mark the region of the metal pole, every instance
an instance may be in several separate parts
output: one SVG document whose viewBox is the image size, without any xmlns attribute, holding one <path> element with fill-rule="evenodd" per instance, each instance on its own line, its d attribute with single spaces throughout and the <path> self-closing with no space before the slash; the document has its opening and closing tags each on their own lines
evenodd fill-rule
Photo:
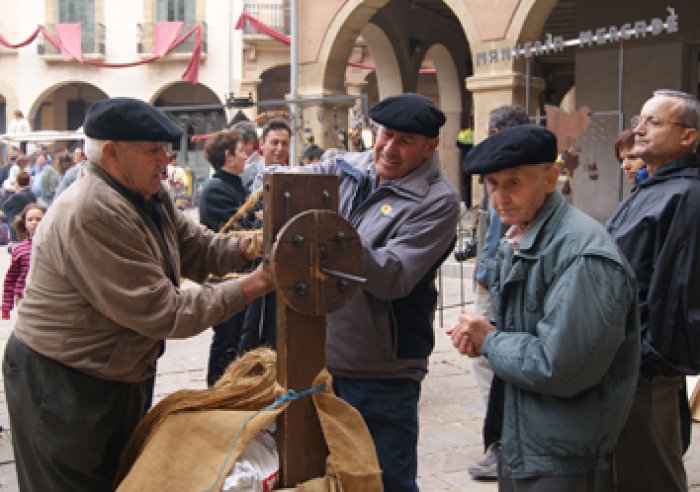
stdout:
<svg viewBox="0 0 700 492">
<path fill-rule="evenodd" d="M 297 98 L 275 99 L 259 101 L 251 101 L 250 105 L 245 107 L 251 107 L 255 106 L 260 107 L 286 105 L 290 107 L 294 103 L 305 105 L 317 103 L 345 101 L 353 101 L 358 99 L 362 99 L 363 109 L 366 116 L 368 113 L 368 97 L 366 93 L 359 95 L 336 95 L 308 98 Z M 186 104 L 181 105 L 167 106 L 157 106 L 161 111 L 177 111 L 221 109 L 226 107 L 219 104 L 198 104 L 194 105 Z"/>
<path fill-rule="evenodd" d="M 232 97 L 232 56 L 233 52 L 232 48 L 233 36 L 233 31 L 232 26 L 234 25 L 233 20 L 233 1 L 229 0 L 228 4 L 229 12 L 228 46 L 227 63 L 227 84 L 228 88 L 227 97 Z M 227 121 L 230 121 L 231 117 L 231 114 L 225 114 Z"/>
<path fill-rule="evenodd" d="M 529 116 L 530 110 L 530 103 L 531 81 L 531 57 L 527 56 L 526 59 L 526 83 L 525 88 L 526 92 L 525 97 L 525 111 Z"/>
<path fill-rule="evenodd" d="M 618 80 L 618 109 L 619 113 L 618 122 L 618 131 L 622 132 L 624 128 L 624 113 L 623 109 L 624 89 L 624 49 L 623 40 L 620 38 L 619 45 L 619 49 Z M 623 173 L 621 168 L 618 174 L 618 198 L 621 202 L 623 198 Z"/>
<path fill-rule="evenodd" d="M 362 93 L 364 94 L 361 94 L 362 99 L 363 115 L 366 124 L 369 120 L 369 109 L 368 94 L 366 93 Z"/>
<path fill-rule="evenodd" d="M 291 37 L 290 52 L 290 95 L 292 101 L 298 100 L 298 89 L 297 85 L 298 79 L 298 5 L 297 0 L 291 0 L 290 5 L 291 10 L 290 14 L 291 26 L 290 33 Z M 290 105 L 290 116 L 292 128 L 292 133 L 290 142 L 289 165 L 294 166 L 297 162 L 297 138 L 298 116 L 297 112 L 298 108 L 296 102 L 291 102 Z"/>
</svg>

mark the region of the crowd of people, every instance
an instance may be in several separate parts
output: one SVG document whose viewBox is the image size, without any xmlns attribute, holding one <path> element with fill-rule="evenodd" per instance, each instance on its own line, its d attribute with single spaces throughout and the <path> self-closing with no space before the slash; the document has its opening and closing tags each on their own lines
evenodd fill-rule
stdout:
<svg viewBox="0 0 700 492">
<path fill-rule="evenodd" d="M 2 319 L 9 319 L 11 310 L 22 297 L 31 254 L 31 239 L 42 216 L 58 195 L 68 187 L 85 161 L 81 147 L 76 147 L 72 155 L 66 152 L 59 153 L 54 156 L 48 153 L 46 147 L 42 146 L 28 156 L 22 153 L 20 149 L 14 149 L 7 162 L 0 170 L 0 229 L 3 233 L 1 244 L 8 245 L 8 249 L 12 256 L 11 264 L 5 278 L 3 294 Z"/>
<path fill-rule="evenodd" d="M 700 125 L 700 103 L 688 93 L 658 90 L 644 105 L 631 130 L 621 133 L 614 151 L 634 189 L 603 226 L 573 206 L 559 193 L 556 135 L 530 122 L 521 107 L 505 106 L 490 113 L 488 137 L 466 153 L 463 170 L 484 177 L 486 215 L 490 218 L 486 244 L 478 260 L 476 302 L 447 333 L 458 352 L 473 358 L 484 406 L 484 460 L 469 467 L 474 477 L 498 479 L 500 491 L 679 491 L 688 489 L 682 457 L 689 441 L 689 417 L 684 375 L 700 373 L 700 324 L 695 279 L 700 268 L 697 217 L 700 209 L 700 161 L 695 153 Z M 12 193 L 3 205 L 16 219 L 17 242 L 5 283 L 2 312 L 5 319 L 20 298 L 15 327 L 4 352 L 3 373 L 19 483 L 23 490 L 111 490 L 122 447 L 150 406 L 157 362 L 169 339 L 190 337 L 213 327 L 206 383 L 213 386 L 233 359 L 258 346 L 276 346 L 276 297 L 272 275 L 262 266 L 252 235 L 262 224 L 260 189 L 265 173 L 288 166 L 292 128 L 286 120 L 272 117 L 260 130 L 248 121 L 211 135 L 203 151 L 214 172 L 201 188 L 198 222 L 179 209 L 164 183 L 182 181 L 166 144 L 179 141 L 182 131 L 155 106 L 126 97 L 96 101 L 89 109 L 84 123 L 86 160 L 44 154 L 16 156 L 4 179 Z M 372 436 L 386 491 L 417 491 L 418 400 L 435 342 L 436 271 L 454 248 L 461 198 L 441 169 L 437 149 L 445 115 L 429 98 L 408 92 L 381 100 L 368 114 L 378 128 L 373 148 L 363 152 L 327 152 L 309 145 L 296 172 L 333 174 L 339 177 L 339 213 L 357 229 L 363 251 L 365 281 L 344 306 L 327 316 L 326 361 L 336 394 L 359 410 Z M 180 286 L 183 276 L 194 282 L 188 289 Z M 55 190 L 43 199 L 43 187 Z"/>
</svg>

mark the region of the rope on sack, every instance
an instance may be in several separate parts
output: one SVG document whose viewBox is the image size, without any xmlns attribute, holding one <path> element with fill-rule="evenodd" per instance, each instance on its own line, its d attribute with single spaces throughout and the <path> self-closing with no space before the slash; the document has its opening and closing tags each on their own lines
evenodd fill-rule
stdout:
<svg viewBox="0 0 700 492">
<path fill-rule="evenodd" d="M 257 411 L 250 415 L 239 427 L 232 443 L 214 481 L 204 492 L 212 492 L 221 478 L 222 474 L 226 472 L 226 465 L 231 455 L 235 449 L 242 432 L 247 424 L 260 413 L 273 410 L 285 403 L 295 401 L 305 396 L 318 392 L 326 390 L 326 384 L 323 383 L 314 387 L 298 392 L 292 389 L 288 389 L 283 395 L 277 396 L 273 402 L 264 408 Z"/>
</svg>

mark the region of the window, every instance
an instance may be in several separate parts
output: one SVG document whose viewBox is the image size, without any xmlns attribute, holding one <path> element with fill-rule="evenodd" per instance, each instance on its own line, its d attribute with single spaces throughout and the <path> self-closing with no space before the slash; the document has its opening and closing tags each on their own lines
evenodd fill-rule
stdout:
<svg viewBox="0 0 700 492">
<path fill-rule="evenodd" d="M 59 0 L 58 5 L 58 23 L 82 23 L 81 31 L 82 33 L 82 49 L 84 53 L 93 53 L 100 52 L 97 45 L 96 34 L 95 7 L 95 0 Z"/>
<path fill-rule="evenodd" d="M 196 0 L 156 0 L 156 21 L 166 21 L 170 22 L 177 21 L 181 21 L 184 23 L 180 35 L 184 34 L 196 24 Z M 187 52 L 192 51 L 194 44 L 194 38 L 191 36 L 181 45 L 174 52 Z"/>
</svg>

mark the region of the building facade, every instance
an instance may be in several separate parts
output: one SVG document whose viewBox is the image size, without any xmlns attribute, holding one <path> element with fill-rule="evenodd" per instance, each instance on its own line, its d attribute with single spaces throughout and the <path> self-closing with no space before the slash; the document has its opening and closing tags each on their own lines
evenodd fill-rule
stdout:
<svg viewBox="0 0 700 492">
<path fill-rule="evenodd" d="M 629 120 L 655 88 L 672 88 L 698 94 L 698 54 L 700 50 L 700 7 L 695 0 L 679 0 L 669 7 L 664 2 L 572 0 L 297 0 L 298 18 L 297 54 L 298 60 L 295 128 L 299 153 L 311 141 L 325 147 L 361 147 L 360 132 L 367 124 L 366 108 L 385 96 L 408 91 L 420 92 L 434 100 L 448 116 L 439 144 L 443 168 L 456 186 L 464 186 L 456 140 L 457 132 L 473 122 L 476 142 L 485 136 L 488 112 L 501 104 L 521 104 L 536 121 L 544 122 L 552 106 L 585 114 L 588 124 L 584 134 L 559 138 L 578 161 L 571 180 L 574 204 L 602 221 L 629 189 L 619 173 L 612 146 L 619 130 L 630 127 Z M 76 129 L 91 102 L 102 97 L 133 96 L 163 106 L 187 132 L 181 144 L 183 162 L 203 179 L 208 170 L 201 157 L 201 143 L 192 143 L 188 137 L 222 128 L 240 111 L 252 120 L 264 112 L 293 112 L 284 100 L 290 98 L 291 0 L 24 0 L 1 0 L 0 36 L 13 45 L 23 41 L 40 25 L 52 36 L 62 24 L 80 22 L 84 63 L 69 61 L 40 35 L 22 48 L 0 48 L 0 132 L 16 108 L 22 110 L 36 129 Z M 202 29 L 202 49 L 196 85 L 182 79 L 195 45 L 193 36 L 157 60 L 123 69 L 94 66 L 148 60 L 158 45 L 158 22 L 182 22 L 181 35 L 194 25 Z M 245 104 L 249 97 L 256 105 Z"/>
</svg>

